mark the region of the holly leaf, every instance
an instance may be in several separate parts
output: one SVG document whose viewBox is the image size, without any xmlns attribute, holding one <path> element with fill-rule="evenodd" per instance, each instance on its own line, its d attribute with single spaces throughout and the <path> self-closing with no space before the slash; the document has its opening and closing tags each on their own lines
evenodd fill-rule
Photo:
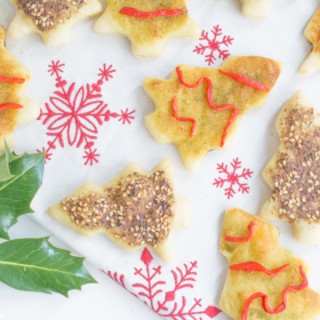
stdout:
<svg viewBox="0 0 320 320">
<path fill-rule="evenodd" d="M 57 292 L 67 297 L 69 290 L 76 289 L 80 290 L 82 285 L 90 283 L 96 283 L 95 279 L 93 279 L 83 265 L 84 258 L 72 256 L 69 251 L 57 248 L 50 244 L 47 237 L 38 239 L 24 239 L 10 240 L 0 244 L 0 281 L 18 290 L 42 292 L 47 293 Z"/>
<path fill-rule="evenodd" d="M 13 160 L 18 157 L 13 153 L 11 153 L 7 145 L 6 140 L 5 142 L 5 151 L 0 157 L 0 182 L 6 181 L 7 180 L 13 177 L 13 176 L 10 171 L 9 162 Z"/>
<path fill-rule="evenodd" d="M 0 157 L 0 238 L 9 239 L 8 232 L 9 228 L 15 224 L 20 216 L 29 213 L 33 212 L 30 206 L 32 200 L 39 188 L 42 182 L 44 167 L 44 153 L 26 154 L 19 156 L 12 152 L 12 153 L 6 148 L 5 152 Z"/>
</svg>

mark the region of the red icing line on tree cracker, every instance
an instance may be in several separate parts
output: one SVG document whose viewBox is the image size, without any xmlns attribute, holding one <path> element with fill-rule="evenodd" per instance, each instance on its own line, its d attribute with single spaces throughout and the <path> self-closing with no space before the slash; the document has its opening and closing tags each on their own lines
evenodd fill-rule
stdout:
<svg viewBox="0 0 320 320">
<path fill-rule="evenodd" d="M 238 271 L 242 270 L 246 272 L 262 272 L 267 274 L 271 276 L 275 276 L 284 271 L 288 269 L 290 265 L 288 264 L 286 264 L 280 267 L 273 270 L 270 270 L 266 268 L 262 265 L 256 262 L 250 262 L 235 264 L 229 266 L 229 269 L 234 271 Z"/>
<path fill-rule="evenodd" d="M 270 90 L 270 88 L 266 87 L 266 86 L 259 82 L 257 82 L 247 77 L 234 73 L 219 69 L 219 72 L 224 75 L 229 77 L 238 82 L 242 84 L 253 88 L 257 90 L 262 91 L 269 92 Z"/>
<path fill-rule="evenodd" d="M 2 76 L 0 74 L 0 82 L 13 83 L 21 84 L 25 82 L 25 79 L 21 78 L 17 78 Z"/>
<path fill-rule="evenodd" d="M 13 103 L 3 103 L 5 104 L 0 104 L 0 111 L 2 111 L 8 109 L 19 109 L 23 108 L 23 106 L 19 104 Z"/>
<path fill-rule="evenodd" d="M 180 117 L 178 114 L 178 108 L 177 101 L 177 97 L 174 97 L 172 101 L 172 105 L 173 117 L 177 120 L 183 122 L 191 122 L 192 124 L 192 126 L 190 131 L 190 135 L 192 138 L 195 133 L 197 125 L 197 121 L 195 119 L 191 118 Z"/>
<path fill-rule="evenodd" d="M 283 290 L 282 295 L 282 303 L 273 309 L 269 306 L 268 300 L 268 296 L 264 293 L 260 292 L 257 292 L 252 295 L 247 299 L 242 313 L 241 320 L 246 320 L 248 319 L 248 315 L 249 309 L 251 304 L 255 299 L 260 298 L 262 299 L 262 306 L 265 312 L 269 313 L 270 314 L 275 314 L 283 312 L 286 309 L 287 305 L 287 296 L 289 292 L 301 291 L 308 287 L 308 281 L 305 273 L 301 265 L 299 268 L 300 274 L 303 280 L 299 286 L 288 286 Z"/>
<path fill-rule="evenodd" d="M 250 241 L 253 235 L 254 228 L 256 225 L 256 223 L 252 221 L 248 226 L 249 233 L 248 236 L 243 237 L 241 238 L 230 235 L 225 235 L 225 240 L 229 242 L 236 242 L 241 243 Z"/>
<path fill-rule="evenodd" d="M 226 137 L 229 129 L 231 125 L 235 120 L 238 115 L 239 111 L 239 108 L 231 104 L 218 106 L 215 105 L 212 99 L 212 91 L 213 87 L 212 82 L 208 77 L 201 77 L 197 82 L 193 84 L 189 84 L 184 81 L 183 78 L 183 73 L 179 66 L 178 68 L 177 66 L 176 70 L 178 77 L 178 81 L 184 86 L 191 89 L 197 88 L 202 82 L 206 82 L 207 86 L 207 91 L 206 95 L 207 101 L 210 107 L 215 111 L 221 111 L 229 109 L 232 109 L 233 111 L 224 129 L 224 131 L 222 137 L 220 146 L 223 147 L 225 142 Z"/>
<path fill-rule="evenodd" d="M 184 9 L 162 9 L 148 12 L 139 10 L 131 7 L 124 7 L 118 12 L 121 14 L 132 17 L 144 19 L 148 19 L 158 17 L 165 17 L 181 15 L 187 11 Z"/>
</svg>

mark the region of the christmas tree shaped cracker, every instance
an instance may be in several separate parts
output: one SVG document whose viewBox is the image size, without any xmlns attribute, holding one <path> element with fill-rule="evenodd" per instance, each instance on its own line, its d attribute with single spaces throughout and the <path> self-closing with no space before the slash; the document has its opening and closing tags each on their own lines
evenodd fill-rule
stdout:
<svg viewBox="0 0 320 320">
<path fill-rule="evenodd" d="M 130 40 L 132 44 L 132 50 L 135 55 L 140 56 L 157 56 L 161 54 L 163 50 L 165 42 L 169 37 L 178 36 L 188 38 L 197 38 L 200 33 L 199 29 L 189 16 L 185 0 L 159 0 L 157 1 L 143 0 L 138 1 L 134 0 L 108 0 L 108 5 L 104 14 L 99 18 L 94 27 L 96 32 L 103 34 L 122 34 L 127 36 Z"/>
<path fill-rule="evenodd" d="M 0 150 L 3 150 L 5 140 L 10 147 L 13 143 L 13 132 L 15 127 L 19 124 L 35 119 L 38 115 L 39 109 L 35 104 L 24 96 L 24 92 L 30 79 L 30 72 L 14 58 L 5 47 L 5 31 L 0 25 Z"/>
<path fill-rule="evenodd" d="M 61 45 L 69 41 L 71 37 L 70 29 L 75 22 L 97 15 L 102 11 L 102 6 L 99 0 L 79 0 L 75 1 L 57 0 L 12 0 L 16 8 L 16 16 L 9 27 L 8 34 L 10 38 L 18 39 L 36 33 L 40 35 L 48 46 L 56 46 Z"/>
<path fill-rule="evenodd" d="M 280 145 L 276 153 L 264 170 L 264 178 L 272 190 L 271 196 L 266 202 L 262 209 L 261 214 L 264 218 L 285 220 L 291 222 L 294 228 L 296 238 L 300 241 L 309 244 L 320 244 L 320 169 L 319 165 L 320 155 L 320 129 L 319 122 L 320 116 L 316 112 L 312 104 L 303 93 L 298 92 L 285 104 L 278 117 L 276 123 L 276 128 L 280 138 Z"/>
<path fill-rule="evenodd" d="M 308 24 L 305 30 L 305 36 L 312 45 L 313 47 L 312 51 L 303 63 L 300 69 L 301 74 L 310 74 L 320 70 L 320 40 L 319 36 L 320 24 L 320 8 L 318 8 L 316 12 Z"/>
<path fill-rule="evenodd" d="M 316 319 L 320 312 L 320 295 L 310 288 L 306 274 L 307 268 L 304 262 L 279 245 L 277 228 L 263 219 L 245 212 L 239 209 L 234 209 L 226 211 L 220 246 L 221 251 L 229 263 L 229 270 L 219 305 L 227 315 L 236 320 L 252 320 L 256 319 L 263 320 L 309 320 Z"/>
<path fill-rule="evenodd" d="M 272 8 L 273 0 L 240 0 L 243 6 L 243 14 L 249 18 L 256 19 L 264 19 L 270 15 Z"/>
<path fill-rule="evenodd" d="M 171 260 L 174 255 L 172 234 L 174 229 L 186 227 L 190 217 L 190 205 L 187 199 L 176 197 L 173 183 L 171 162 L 165 159 L 150 173 L 145 173 L 138 166 L 130 165 L 115 178 L 104 186 L 98 186 L 88 183 L 68 197 L 50 208 L 49 213 L 57 219 L 82 234 L 89 236 L 96 233 L 104 233 L 117 244 L 127 250 L 132 251 L 145 246 L 151 247 L 165 260 Z"/>
<path fill-rule="evenodd" d="M 144 84 L 145 89 L 155 103 L 155 111 L 146 117 L 146 126 L 157 142 L 162 143 L 172 142 L 176 144 L 186 166 L 192 169 L 198 166 L 202 159 L 210 150 L 223 147 L 225 143 L 235 128 L 240 118 L 249 110 L 254 107 L 260 107 L 265 101 L 280 74 L 281 68 L 278 62 L 262 57 L 231 57 L 219 69 L 194 67 L 182 65 L 177 67 L 169 80 L 147 79 Z"/>
</svg>

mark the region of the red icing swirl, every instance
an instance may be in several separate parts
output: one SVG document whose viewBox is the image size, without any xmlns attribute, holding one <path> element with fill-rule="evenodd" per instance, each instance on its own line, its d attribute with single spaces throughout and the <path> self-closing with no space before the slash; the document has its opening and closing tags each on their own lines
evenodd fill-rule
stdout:
<svg viewBox="0 0 320 320">
<path fill-rule="evenodd" d="M 248 86 L 257 90 L 262 91 L 269 92 L 270 90 L 271 89 L 267 87 L 261 83 L 253 80 L 247 77 L 234 73 L 226 71 L 219 69 L 219 72 L 224 75 L 229 77 L 238 82 L 244 85 Z"/>
<path fill-rule="evenodd" d="M 256 225 L 256 223 L 252 221 L 248 226 L 249 234 L 246 236 L 241 238 L 230 235 L 225 235 L 224 239 L 226 240 L 224 241 L 233 242 L 242 243 L 250 241 L 253 236 L 254 228 Z"/>
<path fill-rule="evenodd" d="M 262 265 L 256 262 L 250 262 L 235 264 L 229 266 L 229 269 L 234 271 L 238 271 L 242 270 L 246 272 L 261 272 L 267 274 L 271 276 L 275 276 L 284 271 L 288 269 L 290 265 L 288 264 L 286 264 L 280 267 L 273 270 L 270 270 L 266 268 Z"/>
<path fill-rule="evenodd" d="M 248 314 L 251 303 L 256 299 L 261 298 L 262 300 L 262 306 L 265 312 L 271 314 L 275 314 L 283 312 L 286 309 L 287 305 L 287 296 L 289 292 L 292 292 L 301 291 L 307 288 L 308 286 L 308 280 L 302 266 L 300 266 L 299 269 L 300 274 L 302 278 L 302 283 L 298 286 L 288 286 L 283 290 L 282 295 L 282 303 L 273 309 L 269 306 L 268 297 L 265 293 L 261 292 L 257 292 L 252 295 L 246 300 L 245 305 L 242 312 L 241 320 L 247 320 L 248 318 Z"/>
<path fill-rule="evenodd" d="M 13 103 L 3 103 L 5 104 L 0 104 L 0 111 L 2 111 L 8 109 L 19 109 L 23 108 L 23 106 L 19 104 Z"/>
<path fill-rule="evenodd" d="M 172 107 L 173 117 L 177 120 L 183 122 L 188 122 L 192 123 L 191 129 L 190 131 L 190 135 L 192 138 L 195 133 L 197 125 L 197 121 L 196 120 L 192 118 L 180 117 L 178 114 L 178 108 L 177 101 L 177 97 L 173 97 L 175 98 L 172 101 Z"/>
<path fill-rule="evenodd" d="M 23 84 L 25 81 L 25 79 L 21 78 L 17 78 L 4 76 L 0 75 L 0 82 L 3 82 L 13 84 Z M 22 105 L 15 103 L 2 103 L 4 104 L 0 104 L 0 111 L 2 111 L 8 109 L 18 109 L 23 108 Z"/>
<path fill-rule="evenodd" d="M 213 88 L 212 81 L 207 77 L 201 77 L 198 81 L 193 84 L 190 84 L 184 81 L 183 77 L 183 73 L 179 66 L 176 69 L 179 83 L 183 85 L 185 87 L 192 89 L 196 88 L 203 82 L 205 82 L 207 86 L 206 98 L 209 105 L 214 111 L 221 111 L 231 109 L 232 113 L 224 129 L 220 145 L 222 148 L 224 145 L 227 134 L 230 127 L 237 117 L 239 112 L 239 108 L 235 106 L 230 104 L 218 106 L 216 106 L 212 99 L 212 94 Z"/>
<path fill-rule="evenodd" d="M 25 82 L 25 79 L 21 78 L 17 78 L 2 76 L 0 74 L 0 82 L 12 83 L 21 84 Z"/>
<path fill-rule="evenodd" d="M 186 12 L 186 10 L 184 9 L 161 9 L 153 11 L 148 11 L 150 12 L 143 11 L 130 7 L 123 7 L 119 12 L 120 14 L 132 17 L 143 19 L 147 19 L 159 17 L 167 17 L 180 15 Z"/>
</svg>

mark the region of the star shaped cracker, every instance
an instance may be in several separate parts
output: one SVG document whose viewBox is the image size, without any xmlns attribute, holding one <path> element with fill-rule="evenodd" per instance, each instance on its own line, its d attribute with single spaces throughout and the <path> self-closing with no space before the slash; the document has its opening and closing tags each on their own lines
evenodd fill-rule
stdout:
<svg viewBox="0 0 320 320">
<path fill-rule="evenodd" d="M 71 40 L 71 33 L 70 29 L 75 22 L 94 16 L 102 12 L 102 6 L 99 0 L 15 0 L 12 1 L 16 8 L 16 15 L 9 27 L 8 32 L 8 38 L 18 39 L 36 33 L 40 35 L 48 46 L 59 46 Z"/>
<path fill-rule="evenodd" d="M 14 58 L 5 46 L 5 30 L 0 25 L 0 150 L 3 150 L 4 146 L 4 141 L 6 141 L 9 146 L 13 146 L 13 131 L 17 125 L 23 123 L 36 119 L 40 109 L 31 101 L 26 98 L 23 93 L 25 90 L 30 80 L 30 72 Z"/>
<path fill-rule="evenodd" d="M 150 173 L 146 173 L 137 166 L 131 164 L 115 178 L 102 187 L 87 183 L 68 197 L 50 208 L 49 213 L 54 217 L 79 233 L 89 236 L 96 233 L 104 233 L 113 241 L 126 250 L 133 251 L 146 246 L 153 248 L 163 260 L 170 260 L 174 257 L 173 232 L 175 228 L 185 228 L 188 224 L 190 216 L 190 205 L 187 199 L 176 196 L 173 181 L 172 166 L 170 161 L 164 160 Z"/>
<path fill-rule="evenodd" d="M 314 15 L 308 24 L 304 32 L 305 36 L 312 45 L 313 49 L 300 68 L 300 72 L 303 74 L 311 74 L 315 72 L 320 70 L 320 39 L 319 35 L 320 29 L 320 8 L 319 8 Z"/>
<path fill-rule="evenodd" d="M 134 0 L 108 0 L 108 5 L 106 11 L 97 21 L 94 27 L 95 31 L 101 34 L 122 34 L 127 36 L 131 42 L 133 53 L 138 56 L 157 56 L 161 54 L 163 50 L 166 41 L 169 37 L 176 36 L 187 38 L 197 38 L 200 33 L 199 29 L 189 16 L 185 0 L 164 0 L 156 1 L 142 0 L 138 1 Z"/>
<path fill-rule="evenodd" d="M 260 107 L 265 101 L 280 74 L 280 67 L 279 63 L 270 59 L 259 57 L 231 57 L 219 69 L 194 67 L 182 65 L 177 67 L 169 80 L 147 79 L 144 84 L 145 89 L 155 103 L 155 111 L 147 116 L 145 120 L 148 129 L 158 143 L 172 143 L 176 144 L 186 166 L 192 169 L 198 166 L 202 159 L 210 150 L 223 147 L 226 141 L 234 130 L 240 118 L 250 109 L 254 107 Z"/>
<path fill-rule="evenodd" d="M 294 256 L 292 252 L 281 247 L 278 240 L 278 230 L 275 226 L 260 218 L 247 213 L 239 209 L 231 209 L 226 212 L 224 224 L 220 242 L 220 250 L 229 262 L 228 274 L 220 300 L 220 307 L 230 318 L 238 320 L 250 320 L 254 319 L 265 320 L 269 319 L 286 320 L 314 320 L 320 315 L 320 295 L 310 288 L 306 273 L 308 268 L 302 260 Z"/>
<path fill-rule="evenodd" d="M 267 18 L 270 14 L 272 9 L 273 0 L 240 0 L 242 4 L 243 8 L 242 10 L 244 15 L 249 18 L 256 19 L 263 19 Z"/>
<path fill-rule="evenodd" d="M 270 187 L 272 191 L 271 197 L 267 200 L 262 209 L 261 214 L 264 218 L 286 220 L 291 222 L 294 228 L 296 238 L 301 242 L 313 244 L 320 244 L 320 169 L 319 165 L 320 155 L 320 127 L 319 123 L 320 117 L 313 108 L 311 102 L 299 91 L 285 104 L 276 121 L 276 128 L 280 138 L 280 145 L 276 153 L 264 170 L 264 178 Z"/>
</svg>

